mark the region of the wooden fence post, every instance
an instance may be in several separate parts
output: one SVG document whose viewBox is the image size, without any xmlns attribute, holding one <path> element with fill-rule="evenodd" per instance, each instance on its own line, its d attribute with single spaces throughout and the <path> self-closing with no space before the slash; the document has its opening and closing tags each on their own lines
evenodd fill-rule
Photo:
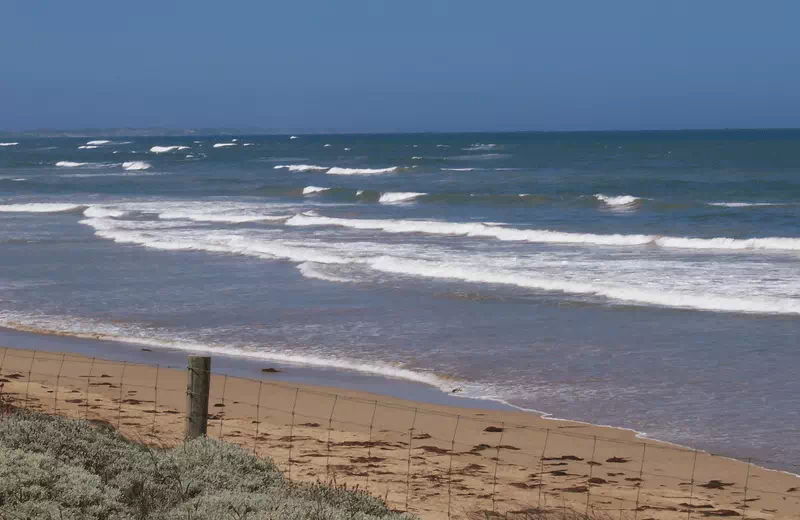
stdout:
<svg viewBox="0 0 800 520">
<path fill-rule="evenodd" d="M 211 368 L 211 358 L 207 356 L 189 356 L 187 392 L 187 409 L 185 439 L 192 439 L 206 435 L 210 392 Z"/>
</svg>

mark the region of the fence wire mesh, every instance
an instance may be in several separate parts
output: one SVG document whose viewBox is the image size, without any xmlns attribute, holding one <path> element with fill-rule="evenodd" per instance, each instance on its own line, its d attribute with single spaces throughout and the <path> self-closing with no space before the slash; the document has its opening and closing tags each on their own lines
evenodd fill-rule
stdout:
<svg viewBox="0 0 800 520">
<path fill-rule="evenodd" d="M 800 518 L 800 478 L 797 464 L 753 459 L 745 461 L 643 439 L 604 437 L 585 433 L 580 424 L 552 420 L 552 427 L 539 427 L 522 422 L 494 421 L 479 411 L 465 409 L 462 415 L 441 407 L 420 408 L 395 399 L 364 399 L 354 393 L 328 393 L 314 388 L 212 373 L 207 435 L 240 445 L 256 454 L 273 458 L 290 478 L 300 481 L 328 481 L 366 490 L 386 500 L 393 509 L 413 512 L 424 518 L 526 517 L 553 510 L 576 511 L 594 516 L 645 519 L 733 516 L 743 518 Z M 136 364 L 9 348 L 0 351 L 0 412 L 17 407 L 84 420 L 117 428 L 130 439 L 168 448 L 183 442 L 187 405 L 187 367 Z"/>
</svg>

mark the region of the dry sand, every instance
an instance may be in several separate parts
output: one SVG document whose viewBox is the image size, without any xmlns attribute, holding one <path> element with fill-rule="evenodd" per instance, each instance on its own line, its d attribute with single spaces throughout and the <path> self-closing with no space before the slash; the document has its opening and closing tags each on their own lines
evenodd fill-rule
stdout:
<svg viewBox="0 0 800 520">
<path fill-rule="evenodd" d="M 534 508 L 571 508 L 613 516 L 661 519 L 743 515 L 749 518 L 800 518 L 800 478 L 747 463 L 637 437 L 632 431 L 567 421 L 553 420 L 522 412 L 485 410 L 432 405 L 355 391 L 308 385 L 274 383 L 266 373 L 263 381 L 213 375 L 208 436 L 223 438 L 276 460 L 290 478 L 305 481 L 321 480 L 356 486 L 386 499 L 393 509 L 411 511 L 426 519 L 461 518 L 479 511 L 514 512 Z M 183 440 L 187 371 L 99 360 L 77 355 L 0 348 L 0 374 L 4 401 L 50 413 L 109 423 L 130 438 L 154 445 L 171 446 Z"/>
</svg>

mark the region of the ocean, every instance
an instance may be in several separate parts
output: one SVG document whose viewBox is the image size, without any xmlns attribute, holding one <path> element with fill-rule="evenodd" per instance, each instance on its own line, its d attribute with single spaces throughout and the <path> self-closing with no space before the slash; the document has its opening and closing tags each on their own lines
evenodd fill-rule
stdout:
<svg viewBox="0 0 800 520">
<path fill-rule="evenodd" d="M 800 130 L 454 134 L 37 138 L 6 139 L 0 148 L 0 327 L 164 348 L 230 354 L 289 367 L 318 367 L 346 374 L 386 377 L 386 388 L 401 380 L 566 418 L 634 429 L 654 438 L 740 457 L 800 464 L 800 225 Z"/>
</svg>

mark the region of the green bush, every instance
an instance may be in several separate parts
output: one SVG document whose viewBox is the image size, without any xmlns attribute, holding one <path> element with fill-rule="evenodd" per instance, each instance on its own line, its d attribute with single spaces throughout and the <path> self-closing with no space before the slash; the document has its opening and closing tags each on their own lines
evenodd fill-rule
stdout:
<svg viewBox="0 0 800 520">
<path fill-rule="evenodd" d="M 391 512 L 381 500 L 365 493 L 319 484 L 301 484 L 288 481 L 271 460 L 258 458 L 235 445 L 209 439 L 196 439 L 169 450 L 155 450 L 127 440 L 112 429 L 92 427 L 89 423 L 21 411 L 0 420 L 0 519 L 23 518 L 33 520 L 102 520 L 109 519 L 132 520 L 267 520 L 398 520 L 412 517 Z"/>
</svg>

